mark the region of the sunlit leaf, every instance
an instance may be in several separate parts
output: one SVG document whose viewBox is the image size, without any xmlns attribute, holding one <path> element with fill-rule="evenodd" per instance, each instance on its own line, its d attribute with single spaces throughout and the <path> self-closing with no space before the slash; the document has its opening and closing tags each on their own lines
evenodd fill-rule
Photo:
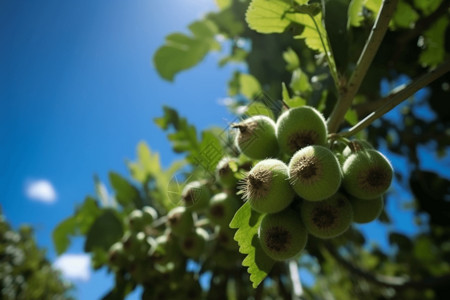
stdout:
<svg viewBox="0 0 450 300">
<path fill-rule="evenodd" d="M 425 48 L 420 55 L 419 60 L 422 66 L 433 67 L 437 66 L 444 61 L 445 53 L 445 33 L 449 23 L 449 19 L 446 15 L 437 20 L 429 29 L 425 31 L 424 36 L 424 46 Z"/>
<path fill-rule="evenodd" d="M 262 219 L 262 215 L 251 209 L 250 203 L 246 202 L 236 213 L 230 224 L 231 229 L 232 228 L 238 229 L 233 238 L 238 242 L 240 252 L 247 255 L 242 264 L 244 266 L 248 267 L 248 271 L 250 275 L 250 279 L 253 284 L 254 289 L 263 281 L 270 271 L 275 263 L 275 261 L 268 257 L 261 248 L 258 238 L 258 231 L 259 225 Z"/>
</svg>

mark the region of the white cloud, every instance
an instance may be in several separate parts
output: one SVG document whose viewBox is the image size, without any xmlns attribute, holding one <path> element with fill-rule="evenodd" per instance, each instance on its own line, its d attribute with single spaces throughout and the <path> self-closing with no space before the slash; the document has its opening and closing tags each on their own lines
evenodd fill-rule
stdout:
<svg viewBox="0 0 450 300">
<path fill-rule="evenodd" d="M 56 201 L 57 196 L 55 190 L 53 186 L 50 181 L 43 179 L 39 179 L 41 180 L 34 180 L 27 183 L 26 188 L 26 193 L 27 197 L 33 200 L 34 200 L 46 203 L 52 203 Z"/>
<path fill-rule="evenodd" d="M 90 277 L 90 256 L 83 254 L 64 254 L 56 259 L 53 265 L 57 269 L 61 270 L 62 274 L 69 279 L 87 281 Z"/>
</svg>

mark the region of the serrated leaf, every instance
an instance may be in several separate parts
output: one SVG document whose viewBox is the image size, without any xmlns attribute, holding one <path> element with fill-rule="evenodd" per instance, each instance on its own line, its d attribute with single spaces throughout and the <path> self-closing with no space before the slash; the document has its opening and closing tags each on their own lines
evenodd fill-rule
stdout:
<svg viewBox="0 0 450 300">
<path fill-rule="evenodd" d="M 414 10 L 412 6 L 404 1 L 399 1 L 395 12 L 393 16 L 393 21 L 395 25 L 401 28 L 413 28 L 415 23 L 419 18 L 420 17 L 418 13 Z"/>
<path fill-rule="evenodd" d="M 287 48 L 289 49 L 284 52 L 283 53 L 283 58 L 286 62 L 287 64 L 286 68 L 288 71 L 292 71 L 300 67 L 300 63 L 298 55 L 295 52 L 292 48 Z"/>
<path fill-rule="evenodd" d="M 266 277 L 276 262 L 265 254 L 260 245 L 258 238 L 258 229 L 263 216 L 252 209 L 250 205 L 247 201 L 236 213 L 230 224 L 231 229 L 232 228 L 238 229 L 235 234 L 234 239 L 238 242 L 240 253 L 247 254 L 242 264 L 244 266 L 248 267 L 248 271 L 250 275 L 250 279 L 255 289 Z"/>
<path fill-rule="evenodd" d="M 362 11 L 363 9 L 364 0 L 352 0 L 349 5 L 348 12 L 348 20 L 347 27 L 353 26 L 355 27 L 359 27 L 364 19 Z"/>
<path fill-rule="evenodd" d="M 114 210 L 110 209 L 105 209 L 103 212 L 94 222 L 87 233 L 85 242 L 84 249 L 87 252 L 93 251 L 96 247 L 107 251 L 113 243 L 117 242 L 121 238 L 123 234 L 123 225 L 121 221 L 117 216 Z"/>
<path fill-rule="evenodd" d="M 425 31 L 424 35 L 424 45 L 425 49 L 420 53 L 419 60 L 422 66 L 429 67 L 434 67 L 438 65 L 444 61 L 445 53 L 445 33 L 449 24 L 449 20 L 447 16 L 444 16 L 437 20 L 429 29 Z"/>
<path fill-rule="evenodd" d="M 132 209 L 137 208 L 141 208 L 143 205 L 143 201 L 141 197 L 138 189 L 119 174 L 114 172 L 110 172 L 109 175 L 110 182 L 112 186 L 115 191 L 115 198 L 122 207 Z"/>
<path fill-rule="evenodd" d="M 214 38 L 217 31 L 215 24 L 209 20 L 203 20 L 201 21 L 197 21 L 188 26 L 192 34 L 190 36 L 180 33 L 174 33 L 167 36 L 166 39 L 165 44 L 156 51 L 153 57 L 154 64 L 160 76 L 166 80 L 173 81 L 175 75 L 179 72 L 193 67 L 203 59 L 209 51 L 220 49 L 220 46 Z"/>
</svg>

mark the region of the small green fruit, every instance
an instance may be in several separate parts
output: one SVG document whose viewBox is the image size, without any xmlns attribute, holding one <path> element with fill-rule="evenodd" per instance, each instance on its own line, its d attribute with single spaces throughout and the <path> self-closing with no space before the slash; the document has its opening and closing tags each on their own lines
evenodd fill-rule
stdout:
<svg viewBox="0 0 450 300">
<path fill-rule="evenodd" d="M 233 217 L 235 213 L 239 208 L 240 204 L 236 198 L 226 193 L 218 193 L 211 198 L 207 213 L 209 218 L 212 223 L 226 227 L 227 227 Z"/>
<path fill-rule="evenodd" d="M 203 209 L 207 207 L 210 197 L 211 197 L 209 188 L 204 184 L 199 181 L 194 181 L 187 184 L 184 188 L 182 192 L 182 199 L 185 206 L 195 210 Z"/>
<path fill-rule="evenodd" d="M 297 194 L 301 197 L 309 201 L 320 201 L 329 197 L 336 193 L 340 186 L 341 182 L 341 169 L 336 157 L 329 149 L 318 145 L 304 147 L 296 152 L 289 163 L 289 171 L 290 183 Z"/>
<path fill-rule="evenodd" d="M 342 151 L 341 154 L 341 159 L 340 161 L 342 165 L 348 157 L 353 153 L 360 151 L 371 149 L 373 149 L 373 146 L 368 142 L 364 140 L 360 140 L 359 139 L 351 141 Z"/>
<path fill-rule="evenodd" d="M 272 157 L 276 157 L 279 152 L 278 144 L 275 132 L 276 130 L 276 126 L 274 121 L 268 117 L 264 116 L 253 116 L 237 124 L 233 125 L 233 127 L 239 129 L 238 133 L 236 136 L 235 143 L 239 151 L 250 158 L 259 160 Z"/>
<path fill-rule="evenodd" d="M 144 218 L 144 214 L 142 210 L 138 209 L 137 209 L 135 210 L 134 210 L 128 215 L 127 220 L 130 230 L 135 232 L 142 231 L 143 229 L 146 224 Z"/>
<path fill-rule="evenodd" d="M 237 160 L 233 158 L 229 157 L 223 157 L 218 163 L 216 169 L 216 178 L 220 185 L 224 187 L 225 188 L 232 188 L 236 186 L 237 180 L 234 175 L 234 166 L 237 166 Z"/>
<path fill-rule="evenodd" d="M 353 214 L 353 220 L 354 222 L 362 224 L 371 222 L 378 218 L 381 214 L 383 210 L 384 204 L 383 200 L 383 196 L 378 197 L 374 199 L 366 200 L 359 199 L 351 196 L 349 198 L 352 206 Z"/>
<path fill-rule="evenodd" d="M 157 212 L 153 207 L 149 206 L 145 206 L 142 208 L 143 216 L 143 221 L 145 225 L 151 225 L 156 218 L 158 217 Z"/>
<path fill-rule="evenodd" d="M 189 233 L 193 231 L 194 227 L 194 223 L 192 213 L 184 207 L 180 206 L 172 209 L 168 214 L 168 219 L 167 223 L 170 228 L 172 233 L 177 236 L 185 236 Z"/>
<path fill-rule="evenodd" d="M 208 239 L 208 233 L 204 229 L 200 228 L 196 228 L 196 230 L 181 238 L 180 241 L 180 247 L 182 252 L 188 257 L 193 258 L 197 258 L 203 253 L 207 239 Z"/>
<path fill-rule="evenodd" d="M 281 211 L 290 205 L 294 198 L 295 194 L 289 183 L 288 168 L 282 161 L 275 159 L 267 159 L 259 162 L 252 168 L 246 177 L 242 188 L 244 192 L 244 198 L 248 201 L 253 209 L 261 213 L 275 213 Z"/>
<path fill-rule="evenodd" d="M 112 266 L 121 268 L 126 266 L 126 265 L 128 261 L 127 256 L 123 248 L 123 243 L 121 242 L 115 242 L 109 249 L 108 254 L 108 258 L 109 262 Z"/>
<path fill-rule="evenodd" d="M 276 134 L 281 151 L 289 155 L 292 155 L 299 150 L 309 145 L 318 145 L 327 146 L 327 128 L 325 120 L 322 114 L 314 108 L 309 106 L 302 106 L 285 111 L 278 119 L 276 125 Z"/>
<path fill-rule="evenodd" d="M 317 237 L 325 239 L 335 237 L 345 232 L 350 226 L 353 220 L 353 213 L 351 205 L 348 199 L 342 193 L 337 193 L 329 198 L 319 202 L 314 202 L 304 201 L 302 204 L 300 209 L 303 222 L 309 233 Z"/>
<path fill-rule="evenodd" d="M 217 241 L 221 248 L 225 248 L 229 250 L 237 250 L 238 248 L 238 244 L 234 239 L 234 237 L 236 230 L 232 229 L 228 227 L 222 227 L 218 230 L 217 235 Z"/>
<path fill-rule="evenodd" d="M 258 234 L 260 243 L 263 250 L 268 256 L 275 260 L 280 261 L 294 257 L 305 248 L 307 241 L 307 232 L 300 219 L 296 213 L 289 209 L 275 214 L 266 214 L 263 218 L 260 225 Z"/>
<path fill-rule="evenodd" d="M 345 161 L 342 168 L 343 172 L 343 186 L 348 193 L 357 198 L 364 199 L 374 199 L 384 194 L 391 184 L 393 175 L 393 169 L 387 158 L 377 150 L 369 149 L 368 150 L 360 151 L 351 154 Z"/>
</svg>

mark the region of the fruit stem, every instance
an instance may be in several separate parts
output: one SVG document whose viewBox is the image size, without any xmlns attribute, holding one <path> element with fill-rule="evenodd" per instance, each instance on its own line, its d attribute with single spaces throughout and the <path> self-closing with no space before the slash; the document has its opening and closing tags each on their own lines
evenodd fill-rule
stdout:
<svg viewBox="0 0 450 300">
<path fill-rule="evenodd" d="M 401 86 L 393 90 L 391 94 L 381 100 L 382 106 L 368 115 L 347 131 L 339 134 L 342 137 L 349 137 L 354 135 L 370 125 L 374 121 L 382 116 L 410 97 L 416 92 L 441 76 L 450 71 L 450 61 L 447 61 L 435 69 L 421 76 L 410 83 Z"/>
<path fill-rule="evenodd" d="M 346 113 L 350 107 L 354 98 L 357 93 L 362 82 L 376 54 L 386 32 L 390 21 L 393 15 L 398 2 L 398 0 L 383 0 L 378 16 L 372 28 L 371 32 L 367 41 L 350 78 L 347 84 L 341 86 L 339 93 L 339 99 L 330 116 L 327 121 L 328 131 L 331 133 L 337 132 L 341 123 L 344 119 Z"/>
</svg>

